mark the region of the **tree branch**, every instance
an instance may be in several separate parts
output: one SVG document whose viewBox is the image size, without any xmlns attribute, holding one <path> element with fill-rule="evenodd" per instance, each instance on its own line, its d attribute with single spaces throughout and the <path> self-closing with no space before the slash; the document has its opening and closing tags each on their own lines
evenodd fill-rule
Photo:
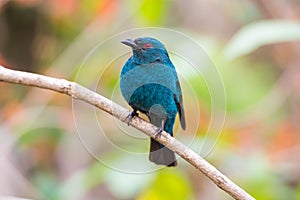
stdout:
<svg viewBox="0 0 300 200">
<path fill-rule="evenodd" d="M 80 100 L 92 105 L 108 113 L 123 122 L 125 122 L 129 111 L 126 109 L 108 99 L 76 83 L 61 79 L 54 78 L 37 74 L 13 70 L 5 68 L 0 65 L 0 80 L 5 82 L 31 86 L 47 89 L 66 94 L 72 97 L 72 98 Z M 161 137 L 155 138 L 155 132 L 157 128 L 153 125 L 138 117 L 134 117 L 129 124 L 166 146 L 170 149 L 175 152 L 210 179 L 220 188 L 236 199 L 241 200 L 253 200 L 254 198 L 234 183 L 209 163 L 189 148 L 165 132 L 162 132 Z"/>
</svg>

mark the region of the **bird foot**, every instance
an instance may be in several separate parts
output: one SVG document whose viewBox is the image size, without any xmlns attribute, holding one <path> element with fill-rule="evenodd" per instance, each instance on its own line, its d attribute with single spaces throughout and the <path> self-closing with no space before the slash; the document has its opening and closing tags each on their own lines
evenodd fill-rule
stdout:
<svg viewBox="0 0 300 200">
<path fill-rule="evenodd" d="M 133 118 L 133 117 L 138 116 L 137 110 L 134 109 L 133 111 L 128 114 L 125 120 L 126 122 L 127 120 L 127 122 L 128 127 L 130 123 Z"/>
<path fill-rule="evenodd" d="M 166 120 L 162 120 L 160 128 L 159 126 L 158 128 L 155 132 L 154 137 L 155 135 L 155 139 L 160 136 L 164 129 L 165 121 Z"/>
<path fill-rule="evenodd" d="M 159 128 L 155 131 L 154 137 L 155 135 L 155 139 L 157 139 L 157 136 L 158 138 L 161 134 L 163 130 L 161 127 Z"/>
</svg>

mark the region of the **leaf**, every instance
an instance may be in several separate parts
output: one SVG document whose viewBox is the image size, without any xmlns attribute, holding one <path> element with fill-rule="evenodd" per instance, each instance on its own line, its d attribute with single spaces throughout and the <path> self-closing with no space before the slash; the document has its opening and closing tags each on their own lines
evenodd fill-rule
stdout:
<svg viewBox="0 0 300 200">
<path fill-rule="evenodd" d="M 269 21 L 261 21 L 252 23 L 244 27 L 234 35 L 226 47 L 225 46 L 224 54 L 227 59 L 234 59 L 238 57 L 243 56 L 254 51 L 260 47 L 265 45 L 296 40 L 300 40 L 300 23 L 298 22 L 275 20 Z"/>
<path fill-rule="evenodd" d="M 159 172 L 158 175 L 152 184 L 142 193 L 137 197 L 137 200 L 149 200 L 153 199 L 160 200 L 170 199 L 174 200 L 187 199 L 194 199 L 193 194 L 192 188 L 189 181 L 185 175 L 178 170 L 176 169 L 164 169 Z"/>
</svg>

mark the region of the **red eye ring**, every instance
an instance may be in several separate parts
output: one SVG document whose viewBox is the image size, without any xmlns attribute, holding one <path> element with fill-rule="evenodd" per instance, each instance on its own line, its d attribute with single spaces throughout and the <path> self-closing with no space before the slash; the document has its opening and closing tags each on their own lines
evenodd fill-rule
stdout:
<svg viewBox="0 0 300 200">
<path fill-rule="evenodd" d="M 149 43 L 146 43 L 145 46 L 146 49 L 151 48 L 153 46 Z"/>
</svg>

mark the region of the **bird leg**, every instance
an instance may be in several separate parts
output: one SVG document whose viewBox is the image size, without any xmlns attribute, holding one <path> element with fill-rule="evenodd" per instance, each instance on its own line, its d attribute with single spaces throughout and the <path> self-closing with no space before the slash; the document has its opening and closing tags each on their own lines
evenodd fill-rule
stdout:
<svg viewBox="0 0 300 200">
<path fill-rule="evenodd" d="M 155 132 L 155 133 L 154 136 L 155 134 L 155 139 L 159 136 L 160 136 L 163 130 L 164 130 L 165 121 L 164 118 L 161 122 L 161 126 L 159 127 L 158 128 Z"/>
<path fill-rule="evenodd" d="M 133 118 L 133 117 L 138 116 L 137 110 L 135 108 L 133 111 L 128 114 L 125 120 L 126 122 L 127 120 L 127 122 L 128 127 L 130 123 Z"/>
</svg>

